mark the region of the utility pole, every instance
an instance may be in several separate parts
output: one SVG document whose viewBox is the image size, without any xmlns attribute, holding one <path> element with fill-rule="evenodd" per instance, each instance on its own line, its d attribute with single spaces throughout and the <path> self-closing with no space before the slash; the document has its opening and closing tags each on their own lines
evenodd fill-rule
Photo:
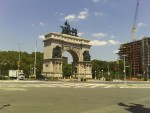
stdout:
<svg viewBox="0 0 150 113">
<path fill-rule="evenodd" d="M 20 69 L 20 55 L 21 49 L 20 45 L 22 44 L 18 43 L 17 43 L 19 48 L 19 52 L 18 63 L 18 72 Z"/>
<path fill-rule="evenodd" d="M 36 39 L 35 50 L 35 55 L 34 68 L 34 75 L 36 79 L 36 57 L 37 45 L 37 41 Z"/>
<path fill-rule="evenodd" d="M 17 43 L 19 48 L 19 52 L 18 61 L 18 72 L 21 72 L 20 71 L 20 64 L 21 58 L 20 57 L 21 49 L 20 45 L 22 44 L 18 43 Z M 18 79 L 18 73 L 17 74 L 17 81 Z"/>
</svg>

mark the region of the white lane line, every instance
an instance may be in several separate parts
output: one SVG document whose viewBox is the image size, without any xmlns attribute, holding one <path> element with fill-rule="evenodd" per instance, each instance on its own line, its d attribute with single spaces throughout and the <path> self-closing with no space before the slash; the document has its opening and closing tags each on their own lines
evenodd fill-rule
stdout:
<svg viewBox="0 0 150 113">
<path fill-rule="evenodd" d="M 111 85 L 107 85 L 109 86 L 105 86 L 104 88 L 109 88 L 113 86 Z"/>
</svg>

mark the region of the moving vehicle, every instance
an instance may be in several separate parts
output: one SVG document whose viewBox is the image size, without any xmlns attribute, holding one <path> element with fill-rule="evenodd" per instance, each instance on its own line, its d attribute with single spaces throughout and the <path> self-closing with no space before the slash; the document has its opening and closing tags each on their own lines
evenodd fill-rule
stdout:
<svg viewBox="0 0 150 113">
<path fill-rule="evenodd" d="M 24 80 L 25 78 L 23 71 L 24 70 L 9 70 L 9 75 L 10 79 L 15 79 Z"/>
</svg>

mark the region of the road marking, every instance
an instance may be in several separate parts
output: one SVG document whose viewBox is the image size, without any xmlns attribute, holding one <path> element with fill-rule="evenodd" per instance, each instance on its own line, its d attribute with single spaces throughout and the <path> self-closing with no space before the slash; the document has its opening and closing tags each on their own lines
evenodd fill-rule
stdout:
<svg viewBox="0 0 150 113">
<path fill-rule="evenodd" d="M 126 85 L 124 84 L 117 85 L 115 84 L 109 84 L 93 83 L 72 83 L 56 82 L 52 82 L 36 83 L 32 83 L 30 82 L 22 84 L 23 83 L 18 83 L 18 85 L 15 81 L 15 83 L 11 82 L 12 83 L 0 84 L 0 88 L 20 88 L 35 87 L 39 88 L 42 87 L 47 87 L 52 88 L 50 87 L 54 88 L 52 87 L 65 88 L 150 88 L 150 84 L 142 84 L 144 85 L 138 84 L 140 85 L 136 84 L 131 84 L 133 85 L 129 84 L 131 85 L 127 84 Z"/>
<path fill-rule="evenodd" d="M 107 86 L 105 86 L 105 88 L 109 88 L 113 86 L 111 85 Z"/>
</svg>

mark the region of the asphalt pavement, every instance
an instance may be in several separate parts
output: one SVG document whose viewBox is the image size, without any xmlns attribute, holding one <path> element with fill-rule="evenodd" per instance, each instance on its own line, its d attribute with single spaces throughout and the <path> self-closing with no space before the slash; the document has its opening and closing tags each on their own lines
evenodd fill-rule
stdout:
<svg viewBox="0 0 150 113">
<path fill-rule="evenodd" d="M 122 88 L 114 87 L 116 88 L 110 87 L 101 87 L 96 85 L 99 83 L 89 83 L 59 82 L 31 81 L 18 81 L 8 82 L 4 81 L 4 82 L 0 81 L 0 113 L 150 113 L 150 95 L 149 97 L 150 92 L 149 88 Z M 96 87 L 88 87 L 88 83 L 89 84 Z M 78 87 L 73 87 L 73 85 L 78 85 Z M 108 84 L 105 86 L 109 86 Z"/>
</svg>

